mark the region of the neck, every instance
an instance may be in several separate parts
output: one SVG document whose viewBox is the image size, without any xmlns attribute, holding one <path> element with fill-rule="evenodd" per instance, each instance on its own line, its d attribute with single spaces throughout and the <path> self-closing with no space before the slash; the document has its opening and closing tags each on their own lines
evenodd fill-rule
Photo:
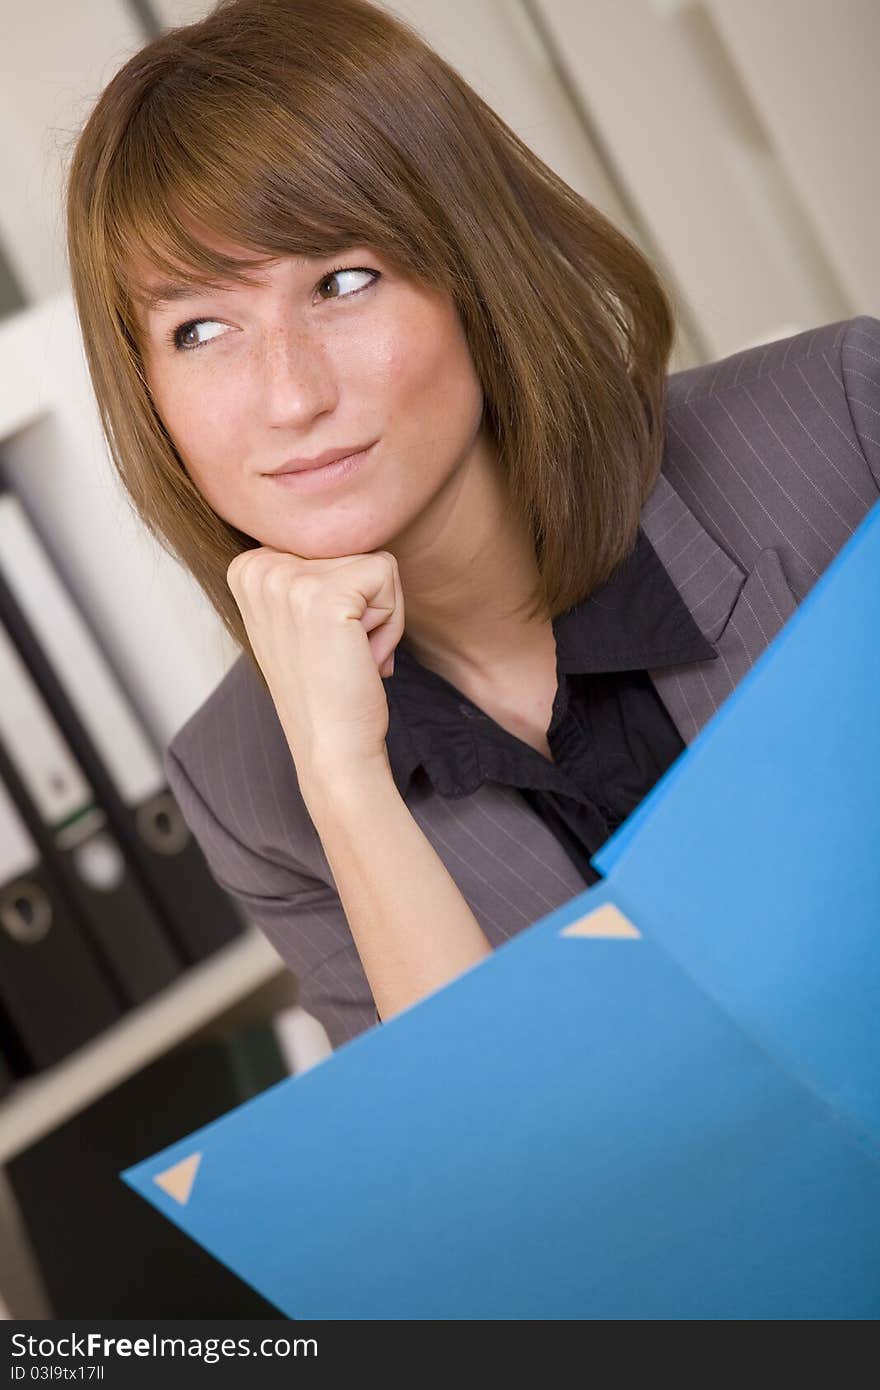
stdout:
<svg viewBox="0 0 880 1390">
<path fill-rule="evenodd" d="M 548 614 L 529 620 L 523 609 L 537 582 L 538 568 L 530 535 L 513 515 L 496 451 L 480 434 L 470 454 L 426 512 L 388 547 L 396 555 L 405 599 L 405 645 L 422 664 L 452 679 L 464 674 L 473 681 L 488 680 L 498 668 L 516 666 L 546 647 L 552 631 Z"/>
</svg>

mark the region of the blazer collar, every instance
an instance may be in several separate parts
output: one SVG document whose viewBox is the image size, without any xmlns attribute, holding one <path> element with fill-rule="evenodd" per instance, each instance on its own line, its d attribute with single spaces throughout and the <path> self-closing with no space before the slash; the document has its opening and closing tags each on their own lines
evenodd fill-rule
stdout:
<svg viewBox="0 0 880 1390">
<path fill-rule="evenodd" d="M 725 626 L 746 577 L 705 530 L 661 472 L 643 508 L 636 543 L 628 558 L 599 590 L 555 620 L 559 672 L 603 672 L 646 669 L 677 727 L 686 739 L 693 734 L 679 677 L 680 667 L 706 668 L 720 655 L 712 643 Z M 455 699 L 456 691 L 441 677 L 423 667 L 402 642 L 397 649 L 395 675 L 384 680 L 389 707 L 388 755 L 394 781 L 404 792 L 414 769 L 430 755 L 430 731 L 422 730 L 415 706 L 407 697 L 415 681 L 431 683 L 438 699 Z M 648 588 L 661 602 L 650 606 L 651 619 L 646 620 L 643 598 Z M 462 714 L 468 714 L 468 704 L 461 705 Z"/>
<path fill-rule="evenodd" d="M 756 552 L 746 573 L 715 541 L 688 508 L 665 476 L 661 475 L 643 511 L 643 525 L 666 569 L 705 637 L 714 644 L 719 660 L 682 667 L 668 666 L 648 670 L 653 684 L 686 744 L 692 743 L 776 637 L 796 609 L 798 600 L 791 588 L 778 550 L 772 545 Z"/>
<path fill-rule="evenodd" d="M 690 510 L 662 471 L 642 509 L 640 523 L 665 571 L 706 640 L 713 644 L 725 627 L 746 579 L 745 573 L 715 541 Z"/>
</svg>

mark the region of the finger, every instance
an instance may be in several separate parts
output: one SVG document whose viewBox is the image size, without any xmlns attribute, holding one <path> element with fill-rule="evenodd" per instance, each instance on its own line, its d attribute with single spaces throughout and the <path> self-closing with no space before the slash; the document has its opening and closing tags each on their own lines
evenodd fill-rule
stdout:
<svg viewBox="0 0 880 1390">
<path fill-rule="evenodd" d="M 393 670 L 393 654 L 403 634 L 404 624 L 403 590 L 396 562 L 393 557 L 389 558 L 394 597 L 393 607 L 381 625 L 377 625 L 369 635 L 370 645 L 381 675 L 390 675 Z"/>
<path fill-rule="evenodd" d="M 396 560 L 385 552 L 373 552 L 352 562 L 346 577 L 348 583 L 346 596 L 351 605 L 351 616 L 357 616 L 366 633 L 376 665 L 380 669 L 399 639 L 400 623 L 396 612 L 399 583 L 396 576 Z"/>
<path fill-rule="evenodd" d="M 368 636 L 368 641 L 377 667 L 381 671 L 389 659 L 393 654 L 397 640 L 393 629 L 389 623 L 375 629 Z"/>
</svg>

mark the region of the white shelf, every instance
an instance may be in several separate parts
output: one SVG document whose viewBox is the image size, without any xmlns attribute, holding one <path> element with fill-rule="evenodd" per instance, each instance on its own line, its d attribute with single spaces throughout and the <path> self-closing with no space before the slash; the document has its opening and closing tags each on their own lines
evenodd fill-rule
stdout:
<svg viewBox="0 0 880 1390">
<path fill-rule="evenodd" d="M 251 925 L 244 934 L 203 961 L 192 966 L 160 994 L 133 1009 L 103 1033 L 46 1071 L 19 1081 L 0 1103 L 0 1165 L 143 1067 L 264 983 L 287 971 L 287 967 L 256 926 Z"/>
</svg>

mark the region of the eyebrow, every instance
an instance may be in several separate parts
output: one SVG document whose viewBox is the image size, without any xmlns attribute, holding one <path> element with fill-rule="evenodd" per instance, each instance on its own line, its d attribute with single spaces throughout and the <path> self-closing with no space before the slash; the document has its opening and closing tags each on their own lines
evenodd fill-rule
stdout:
<svg viewBox="0 0 880 1390">
<path fill-rule="evenodd" d="M 140 301 L 148 312 L 152 312 L 183 299 L 203 296 L 213 293 L 228 293 L 244 287 L 236 281 L 227 285 L 202 281 L 193 281 L 189 283 L 171 282 L 164 282 L 153 285 L 140 296 Z M 293 257 L 294 261 L 303 267 L 311 262 L 326 259 L 325 255 Z"/>
<path fill-rule="evenodd" d="M 154 286 L 141 296 L 141 301 L 147 312 L 154 312 L 166 306 L 183 299 L 192 298 L 211 293 L 222 292 L 221 287 L 211 286 L 202 282 L 186 284 L 171 282 L 165 282 Z"/>
</svg>

